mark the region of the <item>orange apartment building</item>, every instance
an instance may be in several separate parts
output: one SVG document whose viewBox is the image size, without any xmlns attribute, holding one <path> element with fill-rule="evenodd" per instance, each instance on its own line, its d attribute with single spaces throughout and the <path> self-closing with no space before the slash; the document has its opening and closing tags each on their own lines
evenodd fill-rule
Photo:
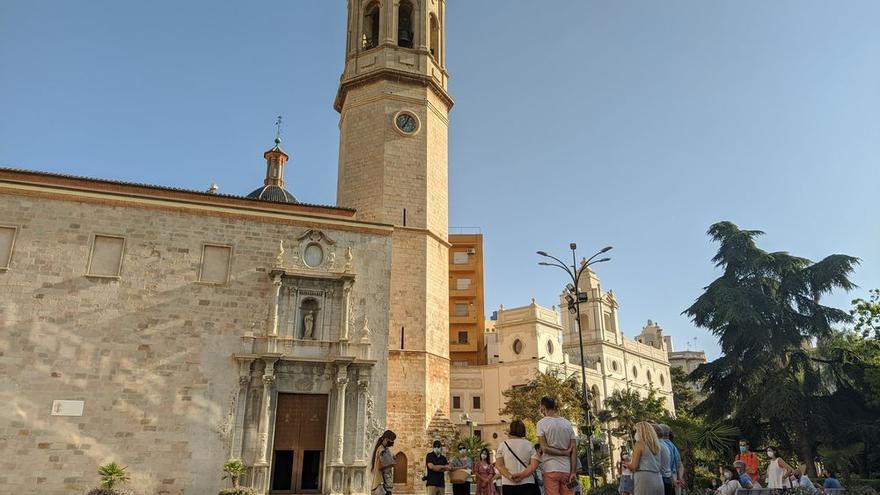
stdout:
<svg viewBox="0 0 880 495">
<path fill-rule="evenodd" d="M 471 233 L 469 234 L 449 234 L 449 241 L 452 246 L 449 252 L 449 307 L 450 359 L 453 363 L 466 363 L 470 365 L 481 365 L 486 363 L 484 328 L 485 322 L 484 303 L 483 256 L 483 234 Z"/>
</svg>

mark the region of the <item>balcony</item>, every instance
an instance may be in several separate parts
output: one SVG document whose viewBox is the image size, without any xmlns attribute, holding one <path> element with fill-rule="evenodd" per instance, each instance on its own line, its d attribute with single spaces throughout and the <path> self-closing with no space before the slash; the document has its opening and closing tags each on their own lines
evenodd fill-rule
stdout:
<svg viewBox="0 0 880 495">
<path fill-rule="evenodd" d="M 473 312 L 467 315 L 462 315 L 450 314 L 449 318 L 449 322 L 451 325 L 456 324 L 462 324 L 466 325 L 479 323 L 477 321 L 477 316 L 475 312 Z"/>
</svg>

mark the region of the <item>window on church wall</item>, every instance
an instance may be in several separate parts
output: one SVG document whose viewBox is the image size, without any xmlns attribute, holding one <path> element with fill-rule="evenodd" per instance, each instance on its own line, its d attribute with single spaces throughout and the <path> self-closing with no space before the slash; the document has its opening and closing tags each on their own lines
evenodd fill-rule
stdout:
<svg viewBox="0 0 880 495">
<path fill-rule="evenodd" d="M 11 263 L 12 253 L 17 232 L 17 228 L 13 227 L 0 227 L 0 270 L 8 269 Z"/>
<path fill-rule="evenodd" d="M 432 14 L 430 17 L 430 52 L 435 58 L 439 62 L 441 59 L 440 53 L 439 38 L 439 23 L 437 20 L 436 16 Z"/>
<path fill-rule="evenodd" d="M 452 396 L 452 409 L 455 410 L 460 410 L 461 408 L 461 397 L 459 396 Z"/>
<path fill-rule="evenodd" d="M 123 237 L 100 235 L 95 235 L 87 269 L 88 276 L 107 277 L 116 277 L 120 276 L 125 241 Z"/>
<path fill-rule="evenodd" d="M 228 282 L 229 271 L 231 258 L 231 248 L 228 246 L 212 245 L 203 245 L 202 260 L 199 273 L 199 281 L 203 283 L 214 284 L 224 284 Z"/>
<path fill-rule="evenodd" d="M 472 406 L 473 410 L 482 410 L 481 397 L 482 396 L 473 396 L 472 399 Z"/>
<path fill-rule="evenodd" d="M 364 11 L 363 27 L 362 48 L 366 50 L 376 47 L 379 43 L 380 21 L 380 8 L 378 2 L 372 2 Z"/>
<path fill-rule="evenodd" d="M 414 25 L 413 18 L 413 14 L 414 10 L 412 5 L 409 1 L 403 0 L 398 7 L 398 46 L 408 48 L 412 48 L 414 43 L 415 34 L 413 29 Z"/>
</svg>

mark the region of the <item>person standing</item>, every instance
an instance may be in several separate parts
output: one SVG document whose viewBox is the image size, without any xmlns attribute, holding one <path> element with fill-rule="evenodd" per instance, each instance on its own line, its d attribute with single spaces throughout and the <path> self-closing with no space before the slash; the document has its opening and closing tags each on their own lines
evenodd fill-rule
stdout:
<svg viewBox="0 0 880 495">
<path fill-rule="evenodd" d="M 663 435 L 661 440 L 668 448 L 670 452 L 671 486 L 671 493 L 667 495 L 677 495 L 682 485 L 684 471 L 681 459 L 681 455 L 679 450 L 673 441 L 673 433 L 670 427 L 664 423 L 659 426 Z"/>
<path fill-rule="evenodd" d="M 661 462 L 660 458 L 661 446 L 654 430 L 650 423 L 643 421 L 635 425 L 635 443 L 629 468 L 634 471 L 634 495 L 664 495 L 664 488 L 661 473 Z"/>
<path fill-rule="evenodd" d="M 536 431 L 543 454 L 542 458 L 544 482 L 544 491 L 546 495 L 574 495 L 572 482 L 576 481 L 576 438 L 574 428 L 568 420 L 557 415 L 557 408 L 555 399 L 551 397 L 543 397 L 540 402 L 540 411 L 543 417 L 536 425 Z"/>
<path fill-rule="evenodd" d="M 496 495 L 495 480 L 497 472 L 491 462 L 489 450 L 484 448 L 480 453 L 480 458 L 475 463 L 474 468 L 474 472 L 476 479 L 477 486 L 476 491 L 476 495 Z"/>
<path fill-rule="evenodd" d="M 745 463 L 746 469 L 746 473 L 752 480 L 752 482 L 758 482 L 760 478 L 759 469 L 759 460 L 756 454 L 750 451 L 750 442 L 746 439 L 741 439 L 739 442 L 739 455 L 738 453 L 734 461 L 741 461 Z"/>
<path fill-rule="evenodd" d="M 767 474 L 767 488 L 776 489 L 780 489 L 785 486 L 787 477 L 795 470 L 782 459 L 777 456 L 777 449 L 771 446 L 767 448 L 766 453 L 769 460 Z"/>
<path fill-rule="evenodd" d="M 619 463 L 619 467 L 620 475 L 618 492 L 622 495 L 632 495 L 634 490 L 633 473 L 629 466 L 631 459 L 629 454 L 622 452 L 621 455 L 621 459 Z"/>
<path fill-rule="evenodd" d="M 452 470 L 450 477 L 452 485 L 453 495 L 470 495 L 470 483 L 469 478 L 472 472 L 473 466 L 473 461 L 468 455 L 467 450 L 464 444 L 458 444 L 458 456 L 454 457 L 450 463 Z"/>
<path fill-rule="evenodd" d="M 373 452 L 373 484 L 372 491 L 374 495 L 391 495 L 393 487 L 393 469 L 395 462 L 391 449 L 396 439 L 396 434 L 390 430 L 386 430 L 379 438 Z"/>
<path fill-rule="evenodd" d="M 664 435 L 661 425 L 657 424 L 653 424 L 654 431 L 657 436 L 660 447 L 660 470 L 664 488 L 664 495 L 674 495 L 674 491 L 672 481 L 672 453 L 670 447 L 663 441 Z"/>
<path fill-rule="evenodd" d="M 425 478 L 426 484 L 426 495 L 443 495 L 445 487 L 445 473 L 451 470 L 446 457 L 442 453 L 442 444 L 438 439 L 433 442 L 433 449 L 426 457 L 426 463 L 427 473 Z"/>
<path fill-rule="evenodd" d="M 519 420 L 515 420 L 510 423 L 509 438 L 500 445 L 496 453 L 496 467 L 502 478 L 502 491 L 504 495 L 540 495 L 537 479 L 536 472 L 539 467 L 539 458 L 531 442 L 525 439 L 526 431 L 524 423 Z"/>
<path fill-rule="evenodd" d="M 543 467 L 541 460 L 543 456 L 543 452 L 539 443 L 534 444 L 535 451 L 538 457 L 539 462 L 539 466 L 535 472 L 537 483 L 540 489 L 541 495 L 544 495 L 543 469 Z"/>
</svg>

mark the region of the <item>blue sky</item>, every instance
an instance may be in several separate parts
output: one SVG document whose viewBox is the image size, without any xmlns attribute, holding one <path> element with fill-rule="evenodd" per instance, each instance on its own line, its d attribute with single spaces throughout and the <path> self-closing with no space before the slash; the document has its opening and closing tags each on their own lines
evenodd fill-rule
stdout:
<svg viewBox="0 0 880 495">
<path fill-rule="evenodd" d="M 768 232 L 761 245 L 816 259 L 835 252 L 858 256 L 864 261 L 853 278 L 862 289 L 828 299 L 841 307 L 880 284 L 880 242 L 876 194 L 880 179 L 880 2 L 753 1 L 448 1 L 447 47 L 454 99 L 450 133 L 450 225 L 480 227 L 485 237 L 487 309 L 526 304 L 532 296 L 545 305 L 556 304 L 563 273 L 537 267 L 536 249 L 565 255 L 569 241 L 577 241 L 583 254 L 612 243 L 614 260 L 598 270 L 604 286 L 619 295 L 623 332 L 632 337 L 649 318 L 659 321 L 681 349 L 693 338 L 712 355 L 718 354 L 713 339 L 680 314 L 717 274 L 709 260 L 715 249 L 704 234 L 710 224 L 721 219 Z M 284 115 L 284 147 L 293 155 L 286 179 L 301 201 L 334 204 L 339 117 L 331 107 L 343 61 L 344 0 L 91 2 L 5 0 L 0 6 L 0 165 L 201 189 L 216 181 L 224 193 L 243 194 L 262 183 L 262 152 L 271 146 L 275 115 Z"/>
</svg>

